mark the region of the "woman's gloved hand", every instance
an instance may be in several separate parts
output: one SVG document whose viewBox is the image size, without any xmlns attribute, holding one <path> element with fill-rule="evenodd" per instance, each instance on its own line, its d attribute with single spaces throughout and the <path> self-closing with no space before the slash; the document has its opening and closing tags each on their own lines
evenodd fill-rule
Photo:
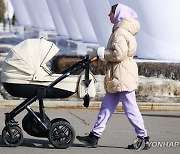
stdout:
<svg viewBox="0 0 180 154">
<path fill-rule="evenodd" d="M 97 50 L 97 54 L 98 56 L 101 61 L 105 61 L 104 58 L 104 52 L 105 48 L 103 47 L 99 47 Z"/>
<path fill-rule="evenodd" d="M 89 55 L 89 59 L 93 61 L 91 62 L 94 67 L 98 67 L 99 65 L 103 65 L 100 63 L 103 63 L 104 59 L 104 49 L 106 48 L 102 47 L 100 47 L 96 50 L 98 51 L 94 51 Z"/>
</svg>

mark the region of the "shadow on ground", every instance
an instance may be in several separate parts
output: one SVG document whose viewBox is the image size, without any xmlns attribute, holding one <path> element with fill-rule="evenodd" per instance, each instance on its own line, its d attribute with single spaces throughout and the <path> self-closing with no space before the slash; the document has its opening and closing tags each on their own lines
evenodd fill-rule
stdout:
<svg viewBox="0 0 180 154">
<path fill-rule="evenodd" d="M 147 113 L 143 113 L 142 116 L 147 117 L 160 117 L 173 118 L 180 118 L 180 115 L 176 115 L 170 114 L 169 115 L 165 114 L 155 114 L 151 113 L 153 114 L 148 113 L 147 115 Z M 120 114 L 125 115 L 125 113 L 123 112 L 117 112 L 113 114 Z"/>
<path fill-rule="evenodd" d="M 50 144 L 48 140 L 42 139 L 34 139 L 24 138 L 22 145 L 19 145 L 25 147 L 40 148 L 55 149 L 55 147 L 54 147 Z M 108 146 L 104 146 L 100 145 L 97 147 L 102 148 L 113 148 L 126 149 L 126 147 Z M 0 135 L 0 147 L 4 147 L 13 148 L 13 147 L 8 146 L 3 142 L 2 135 Z M 75 143 L 70 147 L 79 147 L 86 148 L 90 148 L 90 147 L 83 144 L 79 144 Z"/>
</svg>

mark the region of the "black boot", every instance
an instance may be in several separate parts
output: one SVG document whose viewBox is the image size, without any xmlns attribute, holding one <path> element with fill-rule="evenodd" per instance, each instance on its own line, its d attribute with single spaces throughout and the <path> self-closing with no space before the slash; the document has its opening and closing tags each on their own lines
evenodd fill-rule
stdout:
<svg viewBox="0 0 180 154">
<path fill-rule="evenodd" d="M 137 138 L 134 142 L 134 143 L 127 146 L 127 149 L 135 149 L 137 151 L 144 150 L 148 150 L 150 147 L 149 136 L 147 137 L 142 138 L 142 137 L 137 136 Z"/>
<path fill-rule="evenodd" d="M 93 148 L 97 148 L 98 142 L 99 137 L 98 137 L 92 134 L 94 133 L 90 132 L 91 133 L 87 136 L 78 136 L 76 137 L 77 139 L 78 140 L 86 145 L 87 145 Z"/>
</svg>

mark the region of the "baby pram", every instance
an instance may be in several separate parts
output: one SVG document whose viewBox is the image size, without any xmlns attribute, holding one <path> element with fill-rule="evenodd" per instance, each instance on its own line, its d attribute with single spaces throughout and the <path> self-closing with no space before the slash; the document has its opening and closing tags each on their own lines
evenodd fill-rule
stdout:
<svg viewBox="0 0 180 154">
<path fill-rule="evenodd" d="M 62 74 L 51 74 L 51 72 L 45 64 L 59 51 L 59 48 L 53 43 L 44 39 L 28 39 L 13 47 L 9 52 L 4 62 L 1 74 L 2 83 L 7 92 L 13 96 L 18 97 L 22 97 L 26 98 L 25 100 L 9 113 L 5 113 L 5 126 L 2 132 L 2 136 L 3 140 L 7 145 L 12 146 L 16 146 L 20 145 L 23 141 L 23 134 L 18 122 L 13 118 L 25 109 L 28 111 L 22 122 L 23 129 L 31 136 L 48 138 L 50 142 L 54 147 L 59 148 L 66 148 L 72 145 L 75 137 L 75 132 L 73 128 L 70 123 L 66 119 L 60 118 L 56 118 L 51 121 L 45 113 L 43 101 L 44 98 L 65 98 L 70 96 L 74 94 L 77 90 L 78 76 L 71 75 L 76 71 L 81 69 L 85 69 L 86 74 L 85 78 L 87 87 L 90 82 L 88 78 L 89 65 L 91 61 L 86 57 L 81 61 L 75 64 L 61 73 Z M 28 106 L 37 100 L 39 101 L 39 112 L 36 112 Z M 86 108 L 88 105 L 86 103 Z"/>
</svg>

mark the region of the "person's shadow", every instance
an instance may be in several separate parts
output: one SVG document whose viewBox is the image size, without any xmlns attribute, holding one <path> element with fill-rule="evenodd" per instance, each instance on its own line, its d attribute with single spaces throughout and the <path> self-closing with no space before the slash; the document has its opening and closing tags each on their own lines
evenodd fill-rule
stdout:
<svg viewBox="0 0 180 154">
<path fill-rule="evenodd" d="M 115 146 L 101 145 L 96 146 L 99 148 L 106 148 L 119 149 L 127 149 L 127 147 Z M 79 147 L 86 148 L 90 148 L 92 147 L 82 144 L 77 144 L 75 143 L 71 146 L 74 147 Z"/>
</svg>

